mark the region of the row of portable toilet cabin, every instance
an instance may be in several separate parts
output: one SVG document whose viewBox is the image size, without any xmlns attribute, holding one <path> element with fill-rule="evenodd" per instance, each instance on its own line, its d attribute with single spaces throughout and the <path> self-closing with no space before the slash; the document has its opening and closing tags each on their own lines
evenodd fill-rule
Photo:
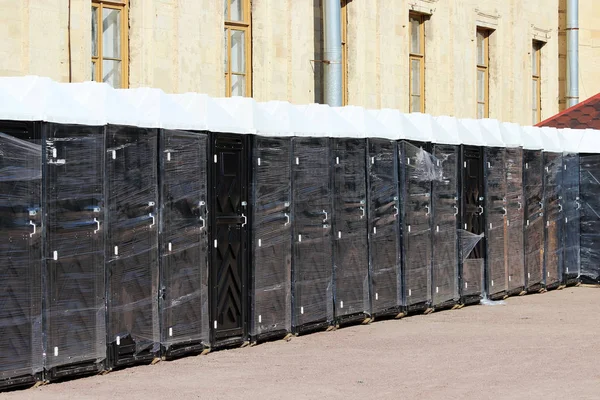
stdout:
<svg viewBox="0 0 600 400">
<path fill-rule="evenodd" d="M 573 284 L 582 279 L 598 281 L 600 255 L 595 245 L 600 228 L 600 217 L 595 211 L 600 191 L 600 138 L 598 132 L 526 127 L 490 120 L 469 120 L 350 107 L 332 108 L 322 105 L 294 106 L 284 102 L 259 103 L 245 98 L 215 99 L 198 94 L 169 95 L 154 89 L 116 90 L 98 83 L 61 84 L 39 77 L 0 78 L 0 276 L 4 286 L 0 299 L 0 387 L 6 388 L 46 379 L 51 380 L 256 341 L 387 316 L 398 316 L 477 303 L 485 296 L 494 299 Z"/>
</svg>

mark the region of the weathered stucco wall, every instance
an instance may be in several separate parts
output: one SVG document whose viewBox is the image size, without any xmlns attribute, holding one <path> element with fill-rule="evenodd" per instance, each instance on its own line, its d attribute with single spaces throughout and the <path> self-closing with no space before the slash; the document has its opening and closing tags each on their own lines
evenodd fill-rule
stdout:
<svg viewBox="0 0 600 400">
<path fill-rule="evenodd" d="M 408 111 L 408 14 L 411 9 L 431 15 L 426 22 L 425 112 L 437 115 L 445 114 L 460 117 L 475 117 L 476 113 L 476 26 L 482 25 L 496 30 L 490 40 L 490 117 L 527 124 L 531 123 L 531 43 L 534 38 L 546 42 L 542 50 L 542 119 L 558 112 L 563 73 L 559 67 L 562 53 L 558 28 L 562 0 L 504 0 L 400 0 L 396 1 L 350 0 L 347 7 L 348 17 L 348 103 L 373 108 L 388 107 Z M 171 92 L 198 91 L 221 97 L 224 93 L 223 8 L 218 0 L 131 0 L 129 43 L 129 87 L 153 86 Z M 253 95 L 258 100 L 288 100 L 298 104 L 322 100 L 321 78 L 322 36 L 321 0 L 252 0 L 252 41 Z M 62 81 L 69 80 L 68 29 L 68 0 L 0 0 L 0 75 L 38 74 Z M 600 10 L 596 0 L 581 0 L 581 75 L 580 88 L 582 100 L 600 91 L 600 78 L 596 72 L 600 64 Z M 91 0 L 71 0 L 71 73 L 73 82 L 90 79 L 90 12 Z"/>
</svg>

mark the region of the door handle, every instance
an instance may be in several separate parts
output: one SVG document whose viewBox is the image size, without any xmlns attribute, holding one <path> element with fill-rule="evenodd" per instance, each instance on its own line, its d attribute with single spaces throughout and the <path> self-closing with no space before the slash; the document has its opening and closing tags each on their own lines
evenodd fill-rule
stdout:
<svg viewBox="0 0 600 400">
<path fill-rule="evenodd" d="M 199 219 L 202 223 L 202 227 L 201 225 L 200 230 L 203 230 L 204 229 L 206 224 L 205 225 L 205 220 L 204 218 L 200 216 Z"/>
<path fill-rule="evenodd" d="M 577 201 L 575 201 L 575 202 L 577 206 L 576 210 L 579 210 L 581 208 L 581 204 Z"/>
<path fill-rule="evenodd" d="M 244 227 L 247 223 L 247 218 L 244 214 L 240 215 L 244 218 L 244 222 L 242 223 L 241 227 Z"/>
<path fill-rule="evenodd" d="M 34 222 L 30 220 L 29 223 L 29 225 L 33 226 L 33 231 L 34 232 L 30 233 L 30 238 L 34 236 L 36 233 L 36 228 L 37 228 L 35 223 Z"/>
<path fill-rule="evenodd" d="M 96 234 L 97 234 L 97 233 L 100 229 L 100 223 L 97 218 L 94 218 L 94 222 L 96 223 L 97 227 L 97 229 L 92 233 Z"/>
<path fill-rule="evenodd" d="M 521 210 L 522 208 L 522 203 L 521 202 L 517 202 L 519 206 L 518 210 Z"/>
<path fill-rule="evenodd" d="M 326 223 L 328 219 L 328 214 L 324 209 L 322 212 L 325 216 L 324 220 L 323 218 L 323 223 Z"/>
<path fill-rule="evenodd" d="M 563 207 L 562 204 L 558 204 L 559 208 L 559 212 L 562 212 L 563 211 Z"/>
<path fill-rule="evenodd" d="M 506 216 L 507 214 L 507 210 L 504 206 L 502 209 L 504 212 L 503 216 Z"/>
<path fill-rule="evenodd" d="M 429 205 L 425 205 L 425 207 L 427 210 L 426 214 L 424 215 L 429 216 L 430 214 L 430 209 Z"/>
<path fill-rule="evenodd" d="M 289 215 L 290 214 L 284 213 L 285 219 L 286 217 L 286 223 L 285 221 L 284 226 L 286 226 L 290 223 L 290 219 Z"/>
<path fill-rule="evenodd" d="M 478 214 L 478 215 L 482 215 L 484 211 L 484 210 L 483 206 L 480 205 L 476 207 L 481 210 Z"/>
<path fill-rule="evenodd" d="M 395 217 L 397 217 L 399 214 L 399 210 L 397 206 L 395 204 L 393 207 L 395 211 L 394 216 Z"/>
<path fill-rule="evenodd" d="M 543 210 L 544 209 L 544 205 L 543 202 L 538 202 L 540 206 L 540 210 Z"/>
<path fill-rule="evenodd" d="M 453 216 L 457 216 L 459 212 L 459 210 L 457 206 L 455 205 L 453 205 L 453 207 L 456 211 L 453 215 Z"/>
<path fill-rule="evenodd" d="M 153 227 L 155 224 L 155 218 L 151 212 L 149 215 L 150 218 L 152 218 L 152 224 L 148 227 Z"/>
<path fill-rule="evenodd" d="M 360 218 L 361 219 L 363 219 L 365 216 L 365 208 L 363 207 L 359 207 L 359 208 L 362 212 L 362 214 Z"/>
</svg>

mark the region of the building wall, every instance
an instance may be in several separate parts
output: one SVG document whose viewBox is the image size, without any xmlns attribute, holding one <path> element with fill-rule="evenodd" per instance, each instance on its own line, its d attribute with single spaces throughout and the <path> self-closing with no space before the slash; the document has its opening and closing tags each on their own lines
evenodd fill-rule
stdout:
<svg viewBox="0 0 600 400">
<path fill-rule="evenodd" d="M 580 102 L 600 92 L 600 54 L 600 2 L 597 0 L 579 0 L 580 6 L 580 30 L 579 39 L 580 43 L 579 47 L 580 53 L 580 75 L 579 80 Z"/>
<path fill-rule="evenodd" d="M 348 21 L 348 42 L 347 89 L 348 103 L 373 108 L 396 108 L 408 112 L 408 12 L 413 10 L 431 15 L 426 22 L 425 77 L 425 112 L 437 115 L 453 115 L 459 117 L 476 117 L 476 26 L 481 25 L 495 30 L 490 39 L 490 117 L 527 124 L 531 123 L 532 90 L 531 85 L 531 43 L 534 38 L 546 42 L 542 50 L 542 119 L 559 112 L 563 60 L 558 27 L 562 0 L 403 0 L 391 1 L 369 0 L 349 0 L 347 7 Z M 224 94 L 223 8 L 220 0 L 130 0 L 129 26 L 129 87 L 152 86 L 171 92 L 197 91 L 220 97 Z M 322 98 L 322 33 L 321 0 L 252 0 L 252 78 L 253 96 L 258 100 L 288 100 L 295 103 L 319 102 Z M 69 0 L 0 0 L 0 75 L 38 74 L 62 81 L 69 81 L 69 36 L 68 32 Z M 600 16 L 596 0 L 581 0 L 581 99 L 600 91 L 600 78 L 596 72 L 600 63 L 600 30 L 595 29 Z M 90 12 L 91 0 L 71 0 L 71 81 L 90 80 Z"/>
</svg>

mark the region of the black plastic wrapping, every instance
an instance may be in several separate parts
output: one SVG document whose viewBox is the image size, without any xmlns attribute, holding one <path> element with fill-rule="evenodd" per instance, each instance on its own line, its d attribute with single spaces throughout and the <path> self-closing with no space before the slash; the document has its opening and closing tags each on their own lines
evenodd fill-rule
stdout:
<svg viewBox="0 0 600 400">
<path fill-rule="evenodd" d="M 600 175 L 600 155 L 594 154 L 580 154 L 580 175 L 581 221 L 580 225 L 581 233 L 580 253 L 581 261 L 581 267 L 580 278 L 583 283 L 600 283 Z"/>
<path fill-rule="evenodd" d="M 434 157 L 422 147 L 402 140 L 400 143 L 401 195 L 402 200 L 402 230 L 403 250 L 402 254 L 403 264 L 404 305 L 410 310 L 428 308 L 431 302 L 431 276 L 432 254 L 431 215 L 431 193 L 432 181 L 437 178 L 439 173 Z"/>
<path fill-rule="evenodd" d="M 44 367 L 54 376 L 59 377 L 79 372 L 90 372 L 104 367 L 96 364 L 106 359 L 105 296 L 104 221 L 105 206 L 104 189 L 104 128 L 72 125 L 45 124 L 45 188 L 45 292 L 44 325 L 46 362 Z M 64 370 L 68 366 L 85 363 L 89 365 L 83 370 Z"/>
<path fill-rule="evenodd" d="M 564 233 L 562 242 L 564 250 L 563 271 L 563 283 L 569 285 L 576 283 L 580 274 L 580 216 L 581 208 L 579 179 L 580 173 L 580 162 L 578 154 L 566 153 L 563 156 L 563 182 L 562 187 L 564 227 Z"/>
<path fill-rule="evenodd" d="M 158 232 L 157 203 L 158 199 L 157 176 L 157 130 L 108 125 L 107 130 L 106 171 L 107 195 L 107 235 L 106 239 L 107 299 L 108 318 L 107 331 L 111 367 L 152 359 L 160 351 L 160 340 L 158 306 Z"/>
<path fill-rule="evenodd" d="M 252 297 L 250 328 L 250 336 L 254 337 L 291 332 L 292 299 L 291 294 L 292 233 L 291 208 L 291 138 L 282 138 L 253 137 L 251 200 L 253 210 Z"/>
<path fill-rule="evenodd" d="M 369 216 L 369 236 L 370 274 L 371 288 L 370 293 L 372 311 L 373 315 L 397 313 L 402 305 L 401 262 L 401 239 L 399 229 L 399 211 L 400 207 L 398 179 L 398 157 L 397 142 L 392 140 L 369 138 L 368 143 L 368 160 L 367 160 L 369 188 L 368 210 Z"/>
<path fill-rule="evenodd" d="M 507 289 L 509 295 L 519 294 L 525 289 L 525 282 L 524 243 L 524 210 L 523 165 L 523 150 L 520 148 L 507 148 L 505 153 L 506 177 L 507 190 L 506 194 L 507 212 L 507 228 L 505 232 L 505 240 L 507 251 L 506 257 L 508 276 Z"/>
<path fill-rule="evenodd" d="M 208 252 L 207 211 L 207 134 L 167 130 L 160 130 L 160 137 L 160 255 L 160 294 L 159 299 L 161 323 L 161 343 L 167 355 L 199 350 L 210 345 L 209 339 L 208 290 Z"/>
<path fill-rule="evenodd" d="M 42 145 L 40 136 L 34 129 L 34 124 L 0 122 L 0 277 L 3 287 L 0 296 L 0 389 L 33 381 L 35 375 L 41 372 L 43 367 L 42 352 L 42 297 L 41 284 L 42 262 L 42 239 L 41 235 L 42 219 Z"/>
<path fill-rule="evenodd" d="M 505 245 L 505 235 L 507 228 L 506 172 L 505 165 L 505 148 L 485 148 L 485 159 L 484 163 L 485 177 L 485 208 L 486 224 L 485 228 L 486 238 L 486 294 L 491 299 L 503 298 L 507 293 L 508 287 L 508 275 L 506 259 L 508 249 Z"/>
<path fill-rule="evenodd" d="M 464 305 L 478 303 L 482 298 L 485 287 L 485 268 L 486 250 L 484 212 L 485 214 L 484 179 L 484 170 L 483 166 L 484 158 L 483 148 L 472 146 L 461 146 L 462 171 L 460 175 L 461 183 L 461 225 L 459 230 L 460 252 L 460 259 L 459 276 L 461 301 Z"/>
<path fill-rule="evenodd" d="M 297 331 L 317 325 L 330 323 L 333 319 L 333 299 L 332 276 L 333 270 L 331 224 L 333 204 L 331 174 L 330 138 L 293 138 L 292 170 L 293 210 L 294 217 L 293 238 L 293 326 Z"/>
<path fill-rule="evenodd" d="M 457 228 L 459 211 L 458 180 L 459 147 L 451 145 L 441 145 L 435 144 L 433 151 L 436 161 L 436 167 L 441 168 L 441 179 L 434 179 L 433 184 L 432 194 L 433 202 L 433 235 L 432 266 L 432 307 L 445 307 L 459 302 L 460 298 L 458 276 L 459 257 L 458 236 Z"/>
<path fill-rule="evenodd" d="M 366 139 L 331 139 L 333 149 L 334 197 L 333 229 L 334 233 L 334 302 L 335 317 L 339 320 L 343 320 L 352 316 L 370 315 L 368 252 L 368 232 L 366 170 Z"/>
<path fill-rule="evenodd" d="M 544 242 L 544 277 L 546 288 L 555 288 L 559 286 L 562 280 L 563 258 L 563 246 L 562 242 L 563 234 L 563 215 L 562 180 L 563 170 L 562 153 L 549 153 L 545 152 L 543 155 L 544 165 L 544 176 L 543 180 L 544 190 L 544 211 L 545 220 L 544 225 L 545 229 Z"/>
<path fill-rule="evenodd" d="M 543 271 L 544 225 L 543 181 L 543 158 L 542 151 L 524 150 L 524 186 L 525 208 L 525 224 L 524 231 L 525 253 L 526 286 L 527 290 L 533 291 L 541 289 L 544 282 Z"/>
</svg>

